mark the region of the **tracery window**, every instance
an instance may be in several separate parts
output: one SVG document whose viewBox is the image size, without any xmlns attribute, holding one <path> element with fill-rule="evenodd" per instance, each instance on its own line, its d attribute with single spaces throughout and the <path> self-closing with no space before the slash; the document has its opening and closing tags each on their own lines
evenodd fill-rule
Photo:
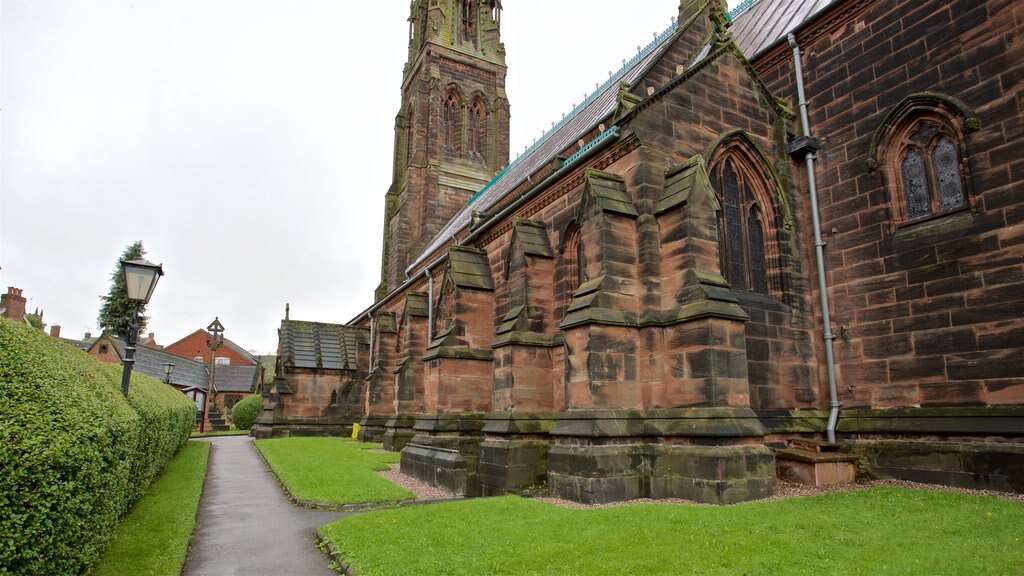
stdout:
<svg viewBox="0 0 1024 576">
<path fill-rule="evenodd" d="M 480 100 L 474 101 L 469 117 L 470 121 L 469 146 L 469 151 L 476 156 L 481 157 L 485 155 L 485 146 L 487 135 L 487 117 L 486 108 Z"/>
<path fill-rule="evenodd" d="M 458 97 L 454 91 L 449 91 L 447 94 L 443 103 L 442 118 L 442 136 L 444 146 L 451 148 L 456 148 L 458 140 L 458 115 L 459 101 Z"/>
<path fill-rule="evenodd" d="M 719 196 L 721 207 L 719 226 L 720 257 L 722 273 L 734 288 L 755 293 L 778 296 L 776 272 L 771 265 L 778 252 L 772 245 L 773 234 L 770 228 L 772 208 L 769 194 L 764 188 L 765 178 L 758 176 L 748 161 L 742 160 L 739 154 L 722 154 L 712 170 L 712 184 Z"/>
<path fill-rule="evenodd" d="M 896 133 L 895 160 L 898 165 L 895 176 L 898 181 L 899 198 L 903 221 L 909 221 L 949 212 L 966 206 L 967 198 L 962 175 L 958 139 L 954 131 L 938 119 L 926 117 L 907 123 L 905 129 Z"/>
</svg>

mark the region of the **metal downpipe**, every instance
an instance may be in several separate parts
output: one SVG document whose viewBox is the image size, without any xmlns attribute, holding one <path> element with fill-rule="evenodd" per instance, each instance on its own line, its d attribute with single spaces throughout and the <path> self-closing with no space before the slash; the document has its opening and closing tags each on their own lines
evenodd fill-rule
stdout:
<svg viewBox="0 0 1024 576">
<path fill-rule="evenodd" d="M 428 281 L 428 310 L 427 345 L 429 346 L 433 338 L 433 303 L 434 279 L 432 275 L 430 265 L 425 269 L 424 273 Z"/>
<path fill-rule="evenodd" d="M 813 149 L 808 149 L 804 159 L 806 166 L 811 207 L 818 279 L 826 358 L 830 404 L 830 409 L 826 432 L 828 442 L 835 442 L 835 435 L 840 405 L 838 398 L 834 354 L 834 346 L 835 334 L 831 331 L 830 308 L 825 271 L 823 248 L 825 244 L 822 239 L 818 205 L 814 164 L 815 156 Z M 786 36 L 793 52 L 794 72 L 798 95 L 798 103 L 802 130 L 804 138 L 810 138 L 810 134 L 804 85 L 800 50 L 794 34 L 790 33 Z"/>
</svg>

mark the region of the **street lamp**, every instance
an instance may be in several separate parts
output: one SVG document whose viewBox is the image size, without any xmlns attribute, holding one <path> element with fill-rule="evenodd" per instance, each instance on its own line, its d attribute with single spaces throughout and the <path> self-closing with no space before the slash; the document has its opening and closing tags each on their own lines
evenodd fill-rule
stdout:
<svg viewBox="0 0 1024 576">
<path fill-rule="evenodd" d="M 175 364 L 169 362 L 164 364 L 166 378 L 165 382 L 169 385 L 171 384 L 171 374 L 174 372 Z"/>
<path fill-rule="evenodd" d="M 215 390 L 216 351 L 223 344 L 224 340 L 223 334 L 225 330 L 224 326 L 219 322 L 219 317 L 215 317 L 215 319 L 207 328 L 207 332 L 206 343 L 211 352 L 208 387 L 205 401 L 204 420 L 210 419 L 211 410 L 217 411 Z M 200 422 L 200 431 L 203 431 L 205 422 Z"/>
<path fill-rule="evenodd" d="M 127 398 L 131 372 L 134 362 L 135 347 L 138 336 L 138 318 L 139 308 L 149 302 L 158 280 L 163 274 L 162 265 L 157 265 L 142 259 L 121 262 L 125 277 L 127 297 L 134 303 L 126 337 L 126 341 L 122 386 L 123 395 Z"/>
</svg>

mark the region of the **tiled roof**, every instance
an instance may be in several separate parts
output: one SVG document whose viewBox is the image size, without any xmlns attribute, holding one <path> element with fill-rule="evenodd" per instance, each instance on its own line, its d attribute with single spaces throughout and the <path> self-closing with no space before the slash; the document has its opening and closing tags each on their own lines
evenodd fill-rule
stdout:
<svg viewBox="0 0 1024 576">
<path fill-rule="evenodd" d="M 167 381 L 165 366 L 168 363 L 174 364 L 174 369 L 170 379 L 171 384 L 181 387 L 194 386 L 206 390 L 208 383 L 209 375 L 207 367 L 203 364 L 162 351 L 141 346 L 136 346 L 134 370 L 162 381 Z M 114 346 L 119 357 L 123 359 L 125 352 L 125 344 L 122 340 L 111 338 L 110 340 Z"/>
<path fill-rule="evenodd" d="M 596 128 L 614 112 L 618 103 L 619 86 L 624 83 L 632 87 L 659 58 L 674 40 L 679 24 L 674 23 L 636 55 L 553 128 L 516 159 L 470 200 L 468 204 L 450 221 L 415 260 L 410 268 L 417 266 L 438 249 L 445 245 L 459 231 L 471 223 L 473 212 L 486 212 L 491 209 L 535 172 Z M 734 13 L 735 20 L 730 30 L 744 54 L 751 58 L 772 45 L 803 22 L 837 0 L 760 0 L 751 4 L 747 3 Z M 612 132 L 611 126 L 598 139 Z M 568 165 L 575 158 L 569 158 L 562 165 Z"/>
<path fill-rule="evenodd" d="M 290 320 L 284 320 L 281 325 L 280 334 L 280 352 L 283 365 L 295 368 L 354 370 L 357 366 L 358 343 L 369 340 L 365 330 L 343 325 Z"/>
<path fill-rule="evenodd" d="M 215 388 L 217 392 L 250 392 L 254 390 L 257 382 L 258 366 L 244 365 L 227 365 L 225 366 L 217 366 L 214 373 L 215 383 Z"/>
<path fill-rule="evenodd" d="M 748 59 L 752 59 L 762 52 L 782 39 L 790 32 L 837 0 L 759 0 L 736 17 L 730 31 L 741 49 Z"/>
</svg>

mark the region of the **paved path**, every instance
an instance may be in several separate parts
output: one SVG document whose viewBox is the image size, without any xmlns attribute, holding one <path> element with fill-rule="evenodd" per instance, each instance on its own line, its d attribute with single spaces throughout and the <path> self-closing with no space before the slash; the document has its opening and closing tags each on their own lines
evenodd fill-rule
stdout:
<svg viewBox="0 0 1024 576">
<path fill-rule="evenodd" d="M 203 439 L 212 443 L 208 471 L 200 502 L 197 523 L 182 576 L 222 576 L 235 575 L 258 576 L 338 576 L 328 566 L 329 558 L 317 549 L 314 539 L 317 527 L 346 515 L 341 512 L 318 511 L 297 507 L 290 502 L 255 450 L 252 439 L 245 436 L 225 436 Z"/>
</svg>

